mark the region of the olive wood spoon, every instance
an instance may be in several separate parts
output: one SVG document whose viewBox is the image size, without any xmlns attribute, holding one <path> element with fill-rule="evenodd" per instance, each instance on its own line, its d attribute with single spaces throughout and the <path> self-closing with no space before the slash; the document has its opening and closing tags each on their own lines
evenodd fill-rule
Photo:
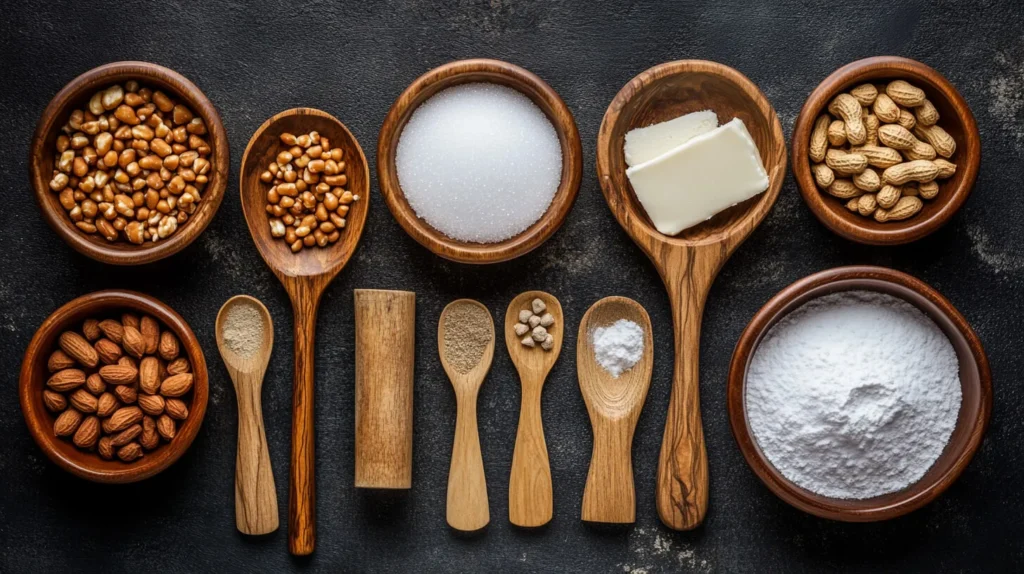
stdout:
<svg viewBox="0 0 1024 574">
<path fill-rule="evenodd" d="M 481 529 L 489 523 L 488 497 L 478 431 L 477 412 L 478 392 L 492 364 L 494 348 L 494 325 L 489 312 L 485 306 L 475 300 L 459 299 L 446 306 L 439 319 L 438 332 L 438 347 L 441 363 L 453 386 L 457 403 L 457 414 L 454 441 L 448 481 L 446 519 L 451 528 L 462 531 L 475 531 Z M 460 373 L 449 361 L 445 345 L 445 319 L 450 310 L 465 304 L 475 305 L 486 313 L 490 338 L 477 365 L 467 373 Z"/>
<path fill-rule="evenodd" d="M 585 521 L 607 523 L 635 523 L 635 493 L 632 463 L 632 442 L 637 422 L 649 389 L 653 364 L 652 331 L 648 314 L 642 306 L 631 299 L 620 297 L 607 297 L 595 303 L 585 314 L 580 324 L 577 341 L 577 366 L 579 386 L 587 408 L 593 431 L 593 450 L 582 503 L 581 519 Z M 643 351 L 640 360 L 628 370 L 615 377 L 597 362 L 592 336 L 597 328 L 608 326 L 621 319 L 632 321 L 643 329 Z"/>
<path fill-rule="evenodd" d="M 522 393 L 520 414 L 509 483 L 509 519 L 512 524 L 525 527 L 535 527 L 543 525 L 550 521 L 553 515 L 552 480 L 541 415 L 541 396 L 545 379 L 559 356 L 563 340 L 564 326 L 562 310 L 559 302 L 553 295 L 540 291 L 529 291 L 516 296 L 508 307 L 505 318 L 505 336 L 507 349 L 520 377 Z M 532 348 L 524 346 L 514 331 L 520 310 L 531 308 L 531 302 L 538 297 L 546 304 L 546 312 L 551 313 L 556 323 L 548 329 L 553 337 L 554 347 L 549 351 L 542 350 L 539 344 Z"/>
<path fill-rule="evenodd" d="M 240 183 L 243 213 L 259 253 L 282 283 L 292 302 L 294 318 L 295 364 L 290 480 L 289 485 L 289 549 L 292 554 L 305 555 L 313 552 L 315 545 L 315 518 L 314 347 L 317 312 L 322 292 L 350 259 L 362 234 L 369 202 L 369 171 L 363 151 L 354 137 L 344 125 L 331 115 L 312 108 L 294 108 L 271 117 L 253 133 L 242 159 Z M 282 133 L 305 134 L 313 131 L 329 138 L 332 146 L 342 148 L 348 181 L 346 188 L 361 199 L 351 204 L 339 241 L 324 248 L 314 247 L 293 254 L 284 241 L 271 236 L 265 207 L 268 185 L 259 180 L 259 176 L 283 148 L 279 138 Z"/>
<path fill-rule="evenodd" d="M 225 302 L 218 313 L 215 328 L 217 345 L 235 389 L 238 408 L 238 438 L 236 458 L 235 494 L 236 526 L 241 533 L 254 535 L 265 534 L 275 531 L 279 527 L 278 505 L 275 486 L 263 420 L 261 396 L 264 376 L 273 346 L 273 323 L 269 312 L 259 300 L 245 295 L 238 295 Z M 262 337 L 259 348 L 251 355 L 241 355 L 232 350 L 224 341 L 225 319 L 228 311 L 240 304 L 247 304 L 258 310 L 262 321 Z"/>
<path fill-rule="evenodd" d="M 650 259 L 666 286 L 672 309 L 675 335 L 675 367 L 659 462 L 657 490 L 657 509 L 662 522 L 674 530 L 694 529 L 704 520 L 708 499 L 708 469 L 699 403 L 698 367 L 701 319 L 709 289 L 726 260 L 763 220 L 777 199 L 786 170 L 786 147 L 781 125 L 772 106 L 754 83 L 734 69 L 718 63 L 698 60 L 683 60 L 660 64 L 639 74 L 621 89 L 608 107 L 598 134 L 596 167 L 604 196 L 617 221 Z M 741 118 L 757 147 L 770 181 L 767 191 L 722 212 L 705 222 L 670 237 L 655 230 L 625 175 L 624 140 L 627 131 L 705 109 L 715 110 L 721 123 Z"/>
</svg>

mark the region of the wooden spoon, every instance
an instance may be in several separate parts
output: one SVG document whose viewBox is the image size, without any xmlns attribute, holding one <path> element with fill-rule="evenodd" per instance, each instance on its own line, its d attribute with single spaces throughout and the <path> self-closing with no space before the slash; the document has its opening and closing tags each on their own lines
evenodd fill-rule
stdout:
<svg viewBox="0 0 1024 574">
<path fill-rule="evenodd" d="M 559 356 L 563 340 L 564 326 L 562 310 L 559 302 L 553 295 L 540 291 L 529 291 L 514 297 L 507 310 L 505 320 L 506 346 L 520 376 L 522 392 L 521 407 L 509 485 L 509 521 L 517 526 L 536 527 L 548 523 L 553 515 L 553 503 L 551 473 L 541 417 L 541 394 L 546 377 Z M 547 330 L 553 335 L 554 347 L 549 351 L 545 351 L 538 346 L 531 348 L 524 346 L 514 331 L 520 310 L 531 309 L 531 302 L 538 297 L 546 304 L 546 312 L 551 313 L 555 321 L 554 325 Z"/>
<path fill-rule="evenodd" d="M 352 255 L 362 234 L 369 201 L 369 171 L 363 151 L 354 137 L 344 125 L 331 115 L 311 108 L 296 108 L 279 113 L 267 120 L 253 135 L 242 158 L 240 183 L 242 208 L 251 234 L 260 254 L 284 286 L 292 302 L 294 316 L 295 364 L 289 509 L 289 549 L 294 554 L 303 555 L 311 553 L 315 548 L 314 421 L 314 347 L 316 317 L 320 298 L 325 288 L 344 266 Z M 271 237 L 265 205 L 268 186 L 258 178 L 283 147 L 279 138 L 282 133 L 305 134 L 315 131 L 329 138 L 332 146 L 342 148 L 348 179 L 347 189 L 361 198 L 350 205 L 346 225 L 338 241 L 324 248 L 306 248 L 294 255 L 284 241 Z"/>
<path fill-rule="evenodd" d="M 438 327 L 438 349 L 442 365 L 452 383 L 457 403 L 457 416 L 453 449 L 447 489 L 447 522 L 451 527 L 461 531 L 476 531 L 489 524 L 489 510 L 486 483 L 478 432 L 477 413 L 478 392 L 492 363 L 494 348 L 494 326 L 489 312 L 485 306 L 475 300 L 461 299 L 448 304 L 441 314 Z M 461 305 L 473 305 L 482 309 L 486 315 L 490 338 L 477 365 L 463 374 L 450 362 L 445 344 L 445 321 L 450 311 Z"/>
<path fill-rule="evenodd" d="M 244 534 L 266 534 L 274 531 L 279 527 L 278 503 L 262 414 L 261 397 L 264 376 L 273 346 L 273 324 L 270 314 L 260 301 L 250 296 L 238 295 L 228 300 L 218 312 L 215 329 L 217 344 L 235 388 L 238 407 L 238 436 L 235 485 L 236 527 Z M 262 338 L 258 348 L 252 355 L 242 355 L 235 352 L 224 340 L 225 320 L 228 311 L 240 305 L 248 305 L 258 310 L 262 321 Z"/>
<path fill-rule="evenodd" d="M 673 310 L 676 356 L 673 383 L 659 462 L 657 504 L 660 518 L 668 527 L 684 531 L 700 525 L 707 510 L 708 490 L 707 462 L 699 406 L 698 366 L 701 319 L 707 295 L 715 277 L 728 258 L 766 216 L 778 196 L 786 170 L 786 151 L 782 128 L 775 111 L 756 85 L 736 70 L 714 62 L 689 60 L 664 63 L 641 73 L 622 88 L 607 109 L 597 139 L 597 171 L 605 199 L 620 224 L 651 260 L 665 283 Z M 625 176 L 624 139 L 627 131 L 705 109 L 715 110 L 721 124 L 740 117 L 756 144 L 770 180 L 768 191 L 719 213 L 708 221 L 670 237 L 656 231 Z"/>
<path fill-rule="evenodd" d="M 593 430 L 593 451 L 583 498 L 581 520 L 608 523 L 635 523 L 635 494 L 631 455 L 634 431 L 650 385 L 653 362 L 652 331 L 649 316 L 643 307 L 631 299 L 620 297 L 607 297 L 595 303 L 587 312 L 580 323 L 577 342 L 577 366 L 580 389 L 587 407 Z M 622 318 L 640 325 L 644 332 L 642 356 L 636 364 L 616 378 L 596 361 L 593 339 L 594 329 L 611 325 Z"/>
</svg>

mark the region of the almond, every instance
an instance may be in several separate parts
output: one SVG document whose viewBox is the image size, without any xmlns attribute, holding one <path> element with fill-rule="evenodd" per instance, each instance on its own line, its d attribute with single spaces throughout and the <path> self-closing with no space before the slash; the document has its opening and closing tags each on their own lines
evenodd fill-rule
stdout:
<svg viewBox="0 0 1024 574">
<path fill-rule="evenodd" d="M 161 358 L 168 361 L 172 361 L 177 358 L 179 351 L 179 343 L 177 337 L 169 331 L 164 331 L 160 336 L 159 345 L 157 351 Z"/>
<path fill-rule="evenodd" d="M 137 368 L 137 364 L 135 360 L 131 357 L 126 355 L 122 355 L 118 360 L 116 364 L 123 366 L 128 366 L 132 368 Z"/>
<path fill-rule="evenodd" d="M 113 385 L 128 385 L 134 383 L 138 377 L 138 372 L 134 367 L 123 365 L 105 365 L 99 369 L 99 374 L 106 383 Z"/>
<path fill-rule="evenodd" d="M 104 364 L 109 365 L 116 364 L 122 354 L 121 347 L 109 339 L 105 338 L 102 338 L 94 343 L 94 347 L 100 359 Z"/>
<path fill-rule="evenodd" d="M 138 316 L 132 313 L 124 313 L 121 317 L 121 324 L 125 327 L 130 326 L 138 330 L 141 324 Z"/>
<path fill-rule="evenodd" d="M 176 433 L 176 428 L 174 420 L 167 415 L 161 415 L 156 422 L 156 427 L 157 431 L 162 438 L 170 442 L 174 437 Z"/>
<path fill-rule="evenodd" d="M 93 373 L 87 377 L 85 387 L 93 394 L 98 396 L 106 391 L 107 385 L 103 381 L 99 373 Z"/>
<path fill-rule="evenodd" d="M 139 444 L 133 442 L 121 447 L 117 452 L 118 458 L 125 462 L 131 462 L 143 456 L 142 448 Z"/>
<path fill-rule="evenodd" d="M 190 372 L 190 365 L 188 361 L 185 357 L 179 357 L 167 364 L 166 370 L 169 375 L 175 375 Z"/>
<path fill-rule="evenodd" d="M 142 420 L 143 414 L 141 410 L 136 406 L 127 406 L 117 409 L 108 419 L 103 422 L 103 430 L 108 433 L 112 433 L 119 432 L 134 424 L 138 423 Z"/>
<path fill-rule="evenodd" d="M 105 460 L 111 460 L 114 456 L 114 450 L 111 444 L 111 438 L 106 436 L 99 439 L 97 449 L 98 454 Z"/>
<path fill-rule="evenodd" d="M 129 354 L 137 358 L 141 358 L 145 352 L 146 344 L 141 332 L 137 329 L 131 326 L 125 326 L 122 342 L 125 351 Z"/>
<path fill-rule="evenodd" d="M 49 411 L 56 413 L 64 410 L 67 406 L 67 401 L 62 394 L 48 390 L 43 390 L 43 400 L 44 404 Z"/>
<path fill-rule="evenodd" d="M 82 420 L 82 414 L 78 411 L 74 409 L 67 409 L 60 414 L 55 421 L 54 426 L 54 431 L 55 435 L 61 437 L 70 436 L 76 431 Z"/>
<path fill-rule="evenodd" d="M 113 393 L 106 392 L 101 394 L 97 401 L 97 415 L 104 418 L 108 417 L 118 408 L 119 404 L 117 399 Z"/>
<path fill-rule="evenodd" d="M 162 396 L 153 394 L 145 394 L 137 396 L 137 401 L 138 405 L 145 414 L 155 416 L 163 414 L 165 407 L 165 401 Z"/>
<path fill-rule="evenodd" d="M 83 324 L 82 330 L 87 340 L 94 341 L 98 339 L 102 336 L 102 332 L 99 328 L 99 321 L 95 319 L 86 319 Z"/>
<path fill-rule="evenodd" d="M 143 431 L 141 424 L 134 424 L 122 431 L 111 436 L 111 445 L 115 447 L 121 447 L 136 439 Z"/>
<path fill-rule="evenodd" d="M 101 321 L 98 326 L 106 338 L 107 338 L 117 344 L 121 344 L 123 337 L 123 326 L 115 320 L 107 319 L 108 320 Z"/>
<path fill-rule="evenodd" d="M 53 352 L 50 356 L 47 363 L 47 368 L 52 373 L 75 366 L 75 360 L 59 349 Z"/>
<path fill-rule="evenodd" d="M 169 398 L 165 402 L 165 410 L 167 415 L 176 420 L 185 420 L 188 416 L 188 409 L 185 403 L 178 399 Z"/>
<path fill-rule="evenodd" d="M 156 420 L 148 416 L 143 419 L 142 426 L 142 433 L 140 437 L 140 444 L 147 450 L 151 450 L 155 448 L 159 445 L 159 435 L 156 429 Z"/>
<path fill-rule="evenodd" d="M 155 394 L 159 391 L 160 385 L 159 371 L 160 369 L 160 363 L 158 359 L 152 356 L 141 359 L 139 370 L 139 386 L 143 393 L 150 394 Z"/>
<path fill-rule="evenodd" d="M 96 397 L 91 394 L 85 389 L 80 388 L 70 395 L 69 400 L 71 406 L 83 413 L 96 413 L 98 402 Z"/>
<path fill-rule="evenodd" d="M 120 385 L 113 388 L 114 393 L 122 403 L 128 404 L 135 403 L 138 397 L 138 391 L 134 385 Z"/>
<path fill-rule="evenodd" d="M 54 391 L 63 392 L 69 391 L 75 389 L 84 384 L 86 379 L 84 371 L 78 369 L 68 368 L 53 374 L 47 382 L 47 386 Z"/>
<path fill-rule="evenodd" d="M 61 334 L 58 341 L 61 350 L 84 366 L 92 368 L 98 364 L 99 358 L 96 351 L 88 341 L 80 335 L 72 331 L 68 331 Z"/>
<path fill-rule="evenodd" d="M 166 397 L 179 397 L 185 394 L 191 389 L 193 382 L 193 375 L 189 373 L 181 373 L 183 374 L 173 375 L 164 380 L 160 387 L 160 393 Z"/>
<path fill-rule="evenodd" d="M 90 449 L 95 446 L 100 434 L 100 424 L 99 419 L 95 416 L 88 416 L 79 426 L 72 439 L 75 446 L 84 449 Z"/>
<path fill-rule="evenodd" d="M 160 330 L 158 322 L 152 317 L 147 315 L 141 318 L 139 329 L 145 343 L 145 354 L 153 354 L 157 352 L 160 338 Z"/>
</svg>

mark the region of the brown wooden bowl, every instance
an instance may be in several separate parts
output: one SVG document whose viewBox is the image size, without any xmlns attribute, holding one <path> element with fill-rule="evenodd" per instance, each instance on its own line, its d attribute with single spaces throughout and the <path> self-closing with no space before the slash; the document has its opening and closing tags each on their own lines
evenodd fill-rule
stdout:
<svg viewBox="0 0 1024 574">
<path fill-rule="evenodd" d="M 808 97 L 796 122 L 792 138 L 792 156 L 793 170 L 803 198 L 815 216 L 827 227 L 839 235 L 855 242 L 873 245 L 895 245 L 908 243 L 922 238 L 943 226 L 966 201 L 976 179 L 980 163 L 980 140 L 975 119 L 967 104 L 953 85 L 934 69 L 917 61 L 901 57 L 881 56 L 859 60 L 842 67 L 826 78 Z M 903 79 L 922 89 L 940 113 L 939 125 L 955 139 L 957 148 L 950 160 L 958 166 L 953 178 L 940 181 L 939 195 L 931 200 L 926 200 L 921 211 L 910 219 L 882 223 L 846 210 L 845 201 L 830 196 L 817 187 L 810 170 L 809 139 L 816 118 L 827 111 L 827 106 L 836 95 L 864 82 Z"/>
<path fill-rule="evenodd" d="M 126 483 L 139 481 L 155 475 L 170 466 L 187 451 L 198 432 L 203 420 L 208 400 L 208 381 L 206 364 L 200 343 L 184 319 L 166 304 L 150 296 L 128 290 L 105 290 L 84 295 L 65 304 L 51 314 L 37 330 L 25 353 L 20 372 L 19 391 L 21 407 L 31 435 L 46 455 L 61 468 L 80 477 L 99 483 Z M 42 392 L 50 375 L 47 366 L 48 357 L 56 348 L 59 335 L 68 330 L 79 330 L 84 319 L 113 315 L 123 311 L 131 311 L 150 315 L 175 334 L 180 342 L 182 355 L 190 361 L 194 378 L 188 417 L 181 424 L 174 439 L 130 463 L 100 458 L 96 453 L 80 451 L 68 440 L 56 437 L 53 432 L 55 416 L 44 407 Z"/>
<path fill-rule="evenodd" d="M 51 101 L 41 116 L 31 142 L 29 160 L 30 178 L 45 221 L 76 251 L 98 261 L 119 265 L 139 265 L 159 260 L 174 254 L 186 247 L 206 228 L 219 207 L 227 184 L 230 156 L 227 136 L 219 115 L 212 103 L 193 83 L 173 70 L 147 62 L 126 61 L 106 64 L 89 70 L 68 83 Z M 207 126 L 212 168 L 206 188 L 196 211 L 173 235 L 164 240 L 136 245 L 125 241 L 109 242 L 97 234 L 90 235 L 82 232 L 75 226 L 59 203 L 58 194 L 52 192 L 48 184 L 52 175 L 55 157 L 55 140 L 73 110 L 85 108 L 90 97 L 97 91 L 128 80 L 137 80 L 144 86 L 162 89 L 185 103 L 197 116 L 202 117 Z"/>
<path fill-rule="evenodd" d="M 733 434 L 748 464 L 770 490 L 792 506 L 819 517 L 848 522 L 866 522 L 886 520 L 907 514 L 931 502 L 955 481 L 970 461 L 981 442 L 990 417 L 992 398 L 991 375 L 987 358 L 980 341 L 965 319 L 949 301 L 930 286 L 907 274 L 890 269 L 872 266 L 849 266 L 830 269 L 805 277 L 779 292 L 758 311 L 741 336 L 732 356 L 727 389 L 727 403 Z M 950 340 L 959 360 L 962 401 L 957 424 L 944 451 L 929 471 L 916 483 L 901 491 L 863 500 L 848 500 L 823 497 L 797 486 L 775 469 L 760 449 L 748 425 L 745 406 L 747 370 L 754 353 L 765 335 L 779 320 L 808 301 L 831 293 L 851 290 L 869 290 L 896 296 L 912 304 L 932 319 Z"/>
<path fill-rule="evenodd" d="M 494 263 L 510 260 L 530 252 L 545 241 L 560 227 L 574 203 L 581 179 L 582 161 L 581 142 L 572 113 L 554 90 L 536 75 L 518 66 L 503 61 L 486 59 L 471 59 L 452 62 L 429 71 L 415 80 L 395 101 L 383 123 L 378 140 L 377 164 L 379 185 L 390 211 L 406 232 L 422 245 L 437 255 L 453 261 L 476 264 Z M 547 211 L 539 220 L 518 235 L 500 242 L 486 244 L 460 241 L 446 236 L 419 217 L 408 203 L 400 186 L 396 165 L 396 153 L 402 130 L 418 106 L 438 92 L 456 85 L 477 82 L 490 82 L 513 88 L 530 98 L 548 117 L 555 129 L 562 148 L 562 171 L 560 184 Z"/>
</svg>

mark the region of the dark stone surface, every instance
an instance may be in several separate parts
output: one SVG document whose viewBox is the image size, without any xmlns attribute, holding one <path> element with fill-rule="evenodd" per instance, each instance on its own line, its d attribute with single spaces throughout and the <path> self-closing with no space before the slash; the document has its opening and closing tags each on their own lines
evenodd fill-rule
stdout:
<svg viewBox="0 0 1024 574">
<path fill-rule="evenodd" d="M 233 2 L 6 2 L 0 32 L 4 89 L 0 90 L 0 249 L 6 268 L 0 278 L 0 350 L 3 394 L 0 398 L 0 572 L 82 569 L 106 571 L 584 571 L 593 572 L 891 570 L 989 571 L 1024 567 L 1021 539 L 1024 398 L 1020 385 L 1024 273 L 1021 184 L 1024 179 L 1024 9 L 1013 1 L 970 4 L 911 2 L 543 2 Z M 150 60 L 176 69 L 201 87 L 220 110 L 230 139 L 233 177 L 248 138 L 262 120 L 297 104 L 325 109 L 348 123 L 374 164 L 377 131 L 394 98 L 418 75 L 451 59 L 492 56 L 525 66 L 552 84 L 576 115 L 585 154 L 584 178 L 577 203 L 564 227 L 537 251 L 512 263 L 478 268 L 447 263 L 429 254 L 400 231 L 374 185 L 367 231 L 353 261 L 328 290 L 321 309 L 317 355 L 318 545 L 314 557 L 296 560 L 287 554 L 285 526 L 291 393 L 291 320 L 287 296 L 255 251 L 244 225 L 234 180 L 214 222 L 190 248 L 167 261 L 130 270 L 99 265 L 74 253 L 46 226 L 29 191 L 26 161 L 29 138 L 46 103 L 68 80 L 94 66 L 121 59 Z M 787 135 L 807 94 L 832 70 L 854 59 L 877 54 L 905 55 L 935 66 L 959 88 L 976 115 L 983 139 L 983 163 L 973 197 L 945 229 L 909 247 L 871 249 L 836 238 L 813 219 L 789 176 L 774 211 L 725 267 L 711 292 L 703 325 L 701 393 L 711 472 L 710 513 L 696 532 L 674 533 L 660 526 L 654 507 L 654 480 L 672 367 L 672 335 L 667 298 L 653 268 L 617 225 L 603 201 L 594 172 L 595 137 L 606 105 L 625 82 L 651 65 L 678 58 L 706 58 L 734 66 L 757 83 L 776 107 Z M 725 407 L 725 377 L 733 345 L 752 314 L 777 290 L 814 271 L 851 263 L 873 263 L 907 271 L 939 289 L 966 315 L 987 347 L 994 375 L 995 409 L 985 442 L 961 479 L 935 503 L 907 517 L 884 524 L 850 525 L 823 521 L 796 511 L 773 496 L 748 469 L 731 437 Z M 166 473 L 140 484 L 110 488 L 77 480 L 48 462 L 26 432 L 16 397 L 17 367 L 33 331 L 53 309 L 79 294 L 115 287 L 138 289 L 168 302 L 187 319 L 206 347 L 212 396 L 202 432 L 187 455 Z M 436 357 L 434 330 L 442 306 L 456 297 L 478 297 L 498 318 L 513 295 L 535 287 L 560 297 L 571 329 L 544 395 L 544 412 L 555 486 L 555 520 L 538 531 L 517 530 L 507 522 L 507 483 L 517 418 L 519 386 L 506 352 L 499 348 L 480 398 L 481 433 L 493 521 L 478 537 L 457 536 L 444 524 L 445 490 L 454 417 L 454 398 Z M 656 339 L 654 379 L 635 439 L 637 524 L 623 529 L 592 529 L 577 519 L 592 440 L 574 366 L 575 328 L 589 304 L 611 293 L 634 297 L 651 312 Z M 414 489 L 387 498 L 353 489 L 353 289 L 359 287 L 407 289 L 418 292 Z M 277 341 L 265 387 L 265 413 L 283 528 L 264 538 L 245 538 L 234 529 L 233 480 L 236 418 L 233 391 L 215 348 L 213 326 L 218 306 L 237 292 L 259 296 L 275 316 Z"/>
</svg>

